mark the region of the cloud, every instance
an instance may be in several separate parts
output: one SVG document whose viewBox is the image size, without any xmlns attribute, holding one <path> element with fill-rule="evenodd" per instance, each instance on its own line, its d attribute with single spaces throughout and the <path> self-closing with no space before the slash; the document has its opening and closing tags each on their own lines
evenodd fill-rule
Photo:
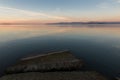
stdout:
<svg viewBox="0 0 120 80">
<path fill-rule="evenodd" d="M 120 0 L 116 0 L 118 4 L 119 2 L 120 4 Z"/>
<path fill-rule="evenodd" d="M 97 5 L 97 7 L 102 8 L 104 9 L 109 8 L 109 4 L 104 2 L 105 3 L 101 3 Z"/>
<path fill-rule="evenodd" d="M 31 11 L 27 10 L 17 9 L 18 8 L 5 7 L 0 7 L 0 9 L 13 11 L 24 14 L 26 15 L 39 17 L 40 16 L 53 19 L 65 20 L 69 20 L 69 18 L 60 16 L 55 16 L 44 13 L 36 12 Z"/>
</svg>

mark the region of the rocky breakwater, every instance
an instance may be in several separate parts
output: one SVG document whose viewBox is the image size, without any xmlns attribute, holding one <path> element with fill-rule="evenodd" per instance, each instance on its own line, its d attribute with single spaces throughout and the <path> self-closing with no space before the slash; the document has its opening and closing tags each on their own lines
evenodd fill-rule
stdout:
<svg viewBox="0 0 120 80">
<path fill-rule="evenodd" d="M 19 61 L 19 62 L 5 70 L 6 75 L 4 75 L 4 76 L 0 78 L 0 80 L 112 80 L 108 78 L 95 71 L 83 70 L 84 68 L 84 62 L 80 59 L 77 58 L 72 54 L 68 51 L 59 51 L 61 52 L 56 52 L 40 55 L 29 57 L 24 58 Z"/>
</svg>

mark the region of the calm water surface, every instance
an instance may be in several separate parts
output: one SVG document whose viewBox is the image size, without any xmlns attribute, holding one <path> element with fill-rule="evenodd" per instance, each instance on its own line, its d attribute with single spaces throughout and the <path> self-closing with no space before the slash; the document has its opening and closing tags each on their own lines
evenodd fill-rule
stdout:
<svg viewBox="0 0 120 80">
<path fill-rule="evenodd" d="M 69 25 L 65 26 L 65 25 L 60 26 L 56 26 L 34 25 L 5 25 L 0 25 L 0 72 L 2 73 L 6 67 L 7 67 L 13 64 L 18 61 L 19 61 L 19 59 L 27 55 L 35 54 L 40 53 L 45 53 L 54 51 L 65 50 L 70 50 L 75 55 L 79 58 L 84 59 L 87 64 L 91 67 L 100 72 L 107 75 L 114 76 L 118 75 L 119 72 L 120 74 L 120 25 L 110 24 L 104 25 L 101 24 L 97 25 L 74 25 L 76 26 Z"/>
</svg>

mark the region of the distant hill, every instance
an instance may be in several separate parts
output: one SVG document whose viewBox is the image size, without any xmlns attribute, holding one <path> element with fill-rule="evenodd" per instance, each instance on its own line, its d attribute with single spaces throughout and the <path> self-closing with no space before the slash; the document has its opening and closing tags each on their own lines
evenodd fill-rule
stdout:
<svg viewBox="0 0 120 80">
<path fill-rule="evenodd" d="M 47 25 L 74 25 L 87 24 L 120 24 L 120 22 L 59 22 L 57 23 L 47 23 Z"/>
</svg>

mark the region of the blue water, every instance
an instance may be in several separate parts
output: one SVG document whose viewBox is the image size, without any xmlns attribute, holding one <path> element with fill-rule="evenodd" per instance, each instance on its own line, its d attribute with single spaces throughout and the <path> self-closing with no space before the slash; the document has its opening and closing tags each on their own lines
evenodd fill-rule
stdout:
<svg viewBox="0 0 120 80">
<path fill-rule="evenodd" d="M 1 73 L 8 67 L 12 65 L 18 61 L 23 57 L 29 55 L 41 53 L 45 53 L 54 51 L 69 50 L 76 56 L 79 58 L 83 59 L 88 66 L 106 75 L 113 76 L 117 76 L 120 71 L 120 35 L 119 37 L 120 31 L 120 25 L 73 25 L 75 26 L 71 25 L 64 26 L 66 25 L 58 26 L 34 25 L 26 25 L 28 26 L 22 25 L 21 26 L 15 25 L 7 26 L 1 25 L 0 28 L 0 71 Z"/>
</svg>

